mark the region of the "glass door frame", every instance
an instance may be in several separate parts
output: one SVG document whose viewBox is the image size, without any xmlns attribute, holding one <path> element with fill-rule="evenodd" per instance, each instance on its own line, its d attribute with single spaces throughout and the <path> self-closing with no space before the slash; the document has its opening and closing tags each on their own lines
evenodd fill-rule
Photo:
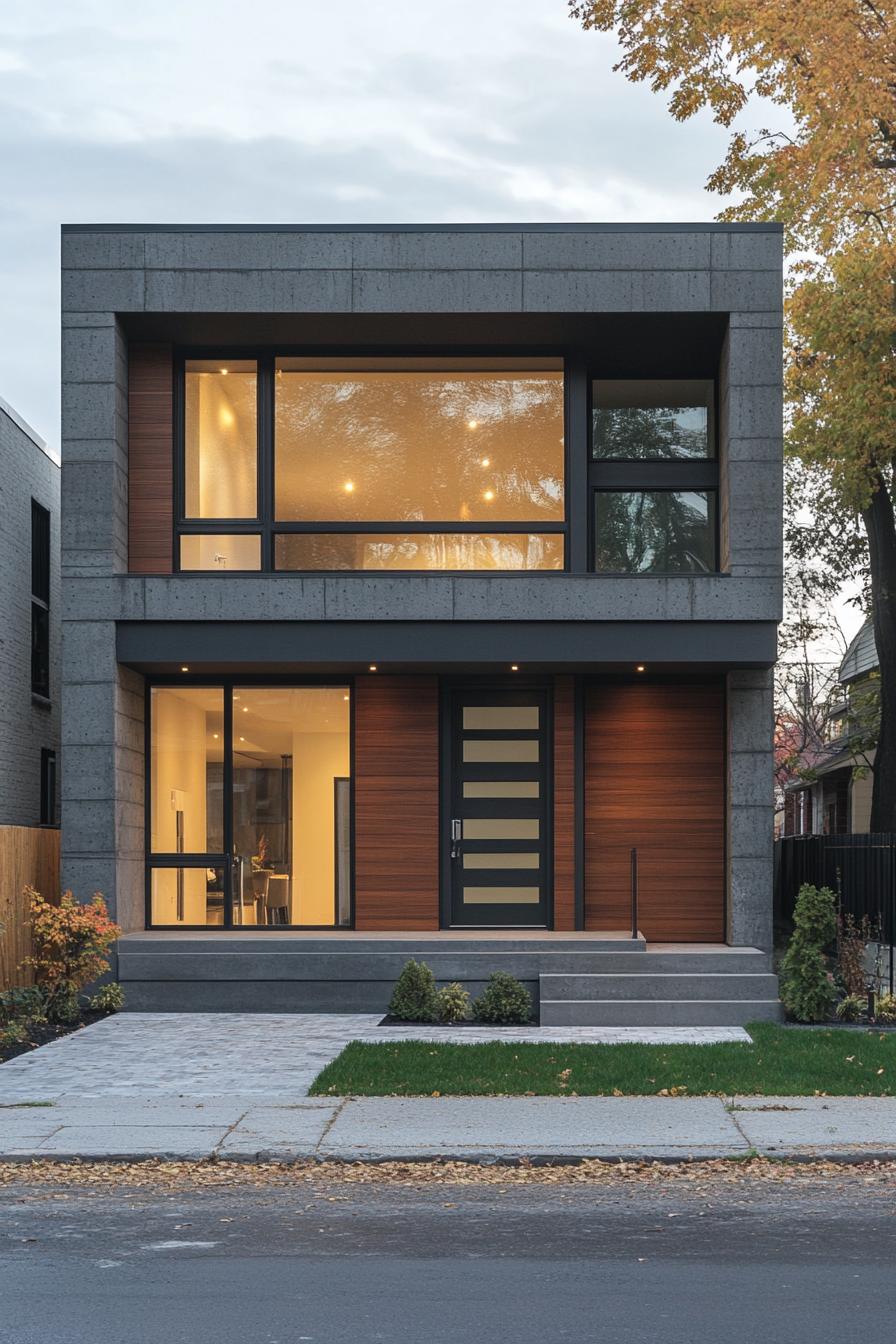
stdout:
<svg viewBox="0 0 896 1344">
<path fill-rule="evenodd" d="M 191 674 L 179 675 L 146 675 L 144 695 L 144 824 L 145 928 L 215 934 L 224 930 L 238 930 L 252 936 L 258 931 L 269 933 L 275 931 L 354 929 L 355 923 L 355 677 L 335 675 L 293 677 L 250 674 Z M 348 926 L 291 924 L 275 926 L 233 923 L 234 888 L 233 801 L 233 692 L 236 687 L 250 689 L 259 687 L 291 689 L 297 687 L 346 687 L 349 692 L 349 767 L 350 789 L 349 858 L 350 920 Z M 189 853 L 154 852 L 151 848 L 152 690 L 165 687 L 179 689 L 192 687 L 223 690 L 223 852 Z M 155 868 L 222 868 L 224 873 L 223 924 L 159 924 L 152 921 L 152 873 Z M 337 896 L 334 884 L 334 912 L 338 918 Z"/>
<path fill-rule="evenodd" d="M 553 929 L 554 765 L 553 677 L 535 677 L 474 675 L 440 678 L 440 886 L 439 909 L 441 929 L 467 929 L 473 937 L 479 929 Z M 455 725 L 455 705 L 459 695 L 478 692 L 518 696 L 537 692 L 544 709 L 543 739 L 545 747 L 540 776 L 543 793 L 545 832 L 542 840 L 544 880 L 544 922 L 526 923 L 501 921 L 460 926 L 452 921 L 453 891 L 456 873 L 451 853 L 451 822 L 454 812 L 455 764 L 458 758 L 459 738 Z"/>
</svg>

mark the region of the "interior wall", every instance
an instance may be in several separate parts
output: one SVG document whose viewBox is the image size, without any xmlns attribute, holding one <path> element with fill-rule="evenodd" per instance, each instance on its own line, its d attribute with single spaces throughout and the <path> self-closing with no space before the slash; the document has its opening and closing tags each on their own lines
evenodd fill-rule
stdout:
<svg viewBox="0 0 896 1344">
<path fill-rule="evenodd" d="M 153 768 L 151 772 L 152 847 L 155 852 L 174 852 L 176 848 L 176 810 L 184 812 L 184 853 L 202 853 L 206 850 L 207 818 L 206 747 L 207 713 L 203 706 L 167 689 L 153 695 Z M 206 920 L 206 877 L 204 868 L 184 870 L 184 921 L 176 921 L 176 870 L 156 870 L 153 891 L 153 920 L 158 923 L 204 924 Z"/>
<path fill-rule="evenodd" d="M 296 732 L 293 737 L 293 838 L 291 910 L 292 922 L 313 925 L 332 925 L 335 921 L 335 778 L 350 774 L 349 736 L 342 733 Z"/>
</svg>

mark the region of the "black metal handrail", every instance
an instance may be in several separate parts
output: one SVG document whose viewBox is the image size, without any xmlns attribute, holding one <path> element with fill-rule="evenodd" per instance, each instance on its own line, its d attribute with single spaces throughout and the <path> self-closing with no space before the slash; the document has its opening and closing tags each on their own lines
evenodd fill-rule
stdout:
<svg viewBox="0 0 896 1344">
<path fill-rule="evenodd" d="M 638 856 L 636 847 L 632 847 L 630 853 L 631 912 L 631 937 L 636 940 L 639 936 L 638 931 Z"/>
</svg>

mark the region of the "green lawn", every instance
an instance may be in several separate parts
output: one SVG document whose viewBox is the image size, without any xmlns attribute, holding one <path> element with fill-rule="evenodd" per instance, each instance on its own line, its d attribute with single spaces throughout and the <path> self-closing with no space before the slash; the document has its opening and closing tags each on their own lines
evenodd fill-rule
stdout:
<svg viewBox="0 0 896 1344">
<path fill-rule="evenodd" d="M 893 1095 L 896 1090 L 896 1034 L 825 1029 L 801 1031 L 761 1022 L 748 1028 L 754 1042 L 707 1045 L 564 1045 L 519 1043 L 439 1044 L 430 1042 L 352 1043 L 314 1080 L 311 1095 L 600 1095 L 652 1095 L 678 1088 L 689 1095 L 711 1094 L 798 1095 Z"/>
</svg>

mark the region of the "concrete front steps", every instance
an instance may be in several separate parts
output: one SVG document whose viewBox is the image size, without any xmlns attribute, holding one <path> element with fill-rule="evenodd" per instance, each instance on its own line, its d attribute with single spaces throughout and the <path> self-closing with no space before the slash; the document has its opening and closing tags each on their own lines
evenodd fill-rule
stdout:
<svg viewBox="0 0 896 1344">
<path fill-rule="evenodd" d="M 623 963 L 611 953 L 597 959 L 599 964 L 584 974 L 559 974 L 548 972 L 539 976 L 540 1022 L 547 1026 L 733 1026 L 759 1020 L 781 1020 L 777 977 L 771 972 L 769 955 L 758 950 L 746 948 L 720 951 L 647 951 Z"/>
<path fill-rule="evenodd" d="M 505 931 L 381 934 L 341 931 L 326 934 L 268 930 L 197 932 L 154 931 L 125 935 L 118 944 L 118 974 L 125 990 L 125 1009 L 148 1012 L 386 1012 L 396 978 L 409 957 L 429 963 L 439 984 L 458 980 L 475 996 L 494 970 L 507 970 L 527 985 L 545 1026 L 683 1026 L 742 1025 L 752 1020 L 780 1018 L 777 986 L 768 955 L 756 949 L 693 945 L 647 945 L 643 937 L 608 934 Z"/>
</svg>

